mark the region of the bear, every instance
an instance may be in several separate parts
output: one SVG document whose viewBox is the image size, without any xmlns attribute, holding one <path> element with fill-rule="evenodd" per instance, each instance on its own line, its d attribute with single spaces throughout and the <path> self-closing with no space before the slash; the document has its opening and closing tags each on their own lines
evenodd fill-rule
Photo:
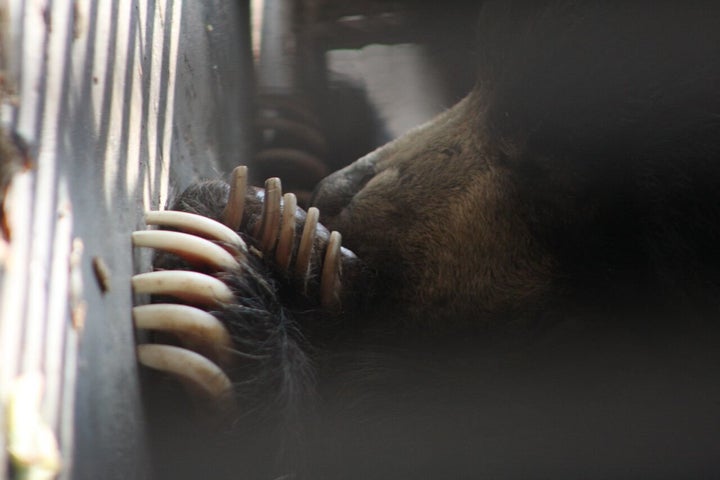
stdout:
<svg viewBox="0 0 720 480">
<path fill-rule="evenodd" d="M 426 315 L 476 319 L 538 304 L 547 309 L 547 300 L 560 290 L 587 303 L 593 297 L 603 304 L 614 297 L 640 302 L 640 297 L 668 298 L 681 294 L 705 296 L 716 282 L 714 182 L 717 177 L 717 117 L 718 39 L 713 27 L 717 12 L 705 6 L 683 8 L 664 3 L 649 11 L 642 5 L 605 5 L 588 2 L 543 2 L 531 5 L 485 5 L 479 27 L 478 83 L 469 96 L 443 115 L 324 179 L 316 190 L 313 203 L 320 209 L 322 223 L 343 233 L 346 244 L 380 272 L 383 298 Z"/>
<path fill-rule="evenodd" d="M 319 208 L 323 224 L 342 233 L 345 243 L 377 273 L 374 288 L 378 337 L 387 338 L 390 322 L 408 335 L 427 334 L 432 340 L 418 342 L 411 362 L 421 371 L 424 357 L 446 348 L 434 361 L 441 371 L 412 381 L 413 367 L 388 381 L 384 420 L 403 427 L 356 428 L 368 437 L 351 444 L 379 466 L 363 472 L 369 478 L 412 469 L 381 451 L 393 444 L 395 456 L 417 448 L 428 477 L 489 475 L 496 478 L 661 477 L 669 472 L 692 477 L 718 472 L 708 448 L 718 437 L 701 425 L 718 420 L 718 412 L 699 397 L 718 398 L 713 378 L 717 340 L 720 221 L 717 184 L 720 179 L 720 93 L 716 87 L 720 74 L 720 9 L 711 4 L 569 1 L 483 3 L 478 24 L 477 83 L 467 97 L 445 113 L 322 180 L 311 203 Z M 395 410 L 404 397 L 390 392 L 400 384 L 439 396 L 431 412 L 446 412 L 446 426 L 425 424 L 433 441 L 408 435 L 430 414 Z M 683 466 L 677 455 L 659 459 L 661 447 L 632 434 L 622 435 L 624 422 L 646 431 L 662 431 L 673 448 L 694 450 L 699 455 Z M 534 407 L 503 407 L 500 398 L 489 402 L 485 388 L 493 388 L 501 377 L 509 402 L 538 402 Z M 489 445 L 481 426 L 468 426 L 478 414 L 511 450 Z M 476 398 L 476 403 L 451 400 L 450 376 L 460 380 L 455 394 Z M 524 375 L 545 376 L 549 371 L 561 379 L 557 384 L 529 381 Z M 484 347 L 501 366 L 494 370 L 478 351 Z M 607 411 L 583 410 L 583 401 L 603 403 Z M 375 450 L 370 438 L 398 435 Z M 582 422 L 598 423 L 586 429 L 570 420 L 582 410 Z M 606 389 L 591 399 L 585 396 L 599 384 L 607 382 Z M 520 439 L 527 435 L 546 439 L 544 447 Z M 683 429 L 693 441 L 669 440 Z M 671 412 L 663 419 L 652 416 L 655 407 Z M 594 445 L 593 436 L 603 437 L 612 447 Z M 639 379 L 627 373 L 634 369 L 648 373 Z M 541 426 L 554 421 L 561 434 Z M 684 412 L 696 411 L 682 428 Z M 451 421 L 453 405 L 463 414 Z M 544 420 L 528 420 L 529 409 Z M 486 420 L 498 411 L 497 423 Z M 681 401 L 670 391 L 683 391 Z M 549 405 L 564 402 L 566 410 Z"/>
<path fill-rule="evenodd" d="M 243 398 L 274 412 L 235 423 L 244 439 L 218 459 L 215 453 L 203 458 L 228 463 L 233 474 L 342 478 L 623 478 L 710 477 L 720 473 L 716 458 L 719 386 L 717 348 L 720 218 L 720 7 L 711 4 L 569 1 L 483 2 L 477 24 L 476 83 L 470 94 L 443 114 L 323 179 L 311 197 L 323 225 L 342 234 L 344 243 L 368 269 L 355 307 L 333 316 L 290 303 L 282 279 L 257 260 L 250 272 L 221 277 L 237 291 L 256 292 L 257 276 L 275 282 L 249 314 L 232 305 L 215 314 L 233 331 L 251 331 L 254 346 L 238 379 Z M 172 207 L 217 218 L 227 202 L 227 184 L 213 182 L 189 189 Z"/>
</svg>

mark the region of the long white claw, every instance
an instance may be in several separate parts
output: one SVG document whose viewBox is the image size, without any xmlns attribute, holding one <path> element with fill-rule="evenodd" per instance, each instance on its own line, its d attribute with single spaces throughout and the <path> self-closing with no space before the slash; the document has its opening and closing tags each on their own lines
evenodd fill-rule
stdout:
<svg viewBox="0 0 720 480">
<path fill-rule="evenodd" d="M 179 271 L 171 270 L 138 274 L 132 277 L 132 286 L 136 294 L 170 295 L 190 303 L 208 306 L 216 306 L 226 303 L 232 303 L 235 299 L 233 293 L 222 281 L 208 275 L 190 271 Z"/>
<path fill-rule="evenodd" d="M 207 264 L 218 269 L 234 269 L 240 266 L 233 256 L 221 247 L 203 238 L 185 233 L 163 230 L 148 230 L 132 232 L 132 241 L 134 246 L 154 248 L 174 253 L 191 262 Z"/>
<path fill-rule="evenodd" d="M 295 235 L 295 226 L 296 222 L 295 218 L 297 207 L 297 200 L 295 194 L 288 193 L 283 196 L 283 202 L 282 215 L 279 238 L 275 256 L 276 261 L 282 272 L 287 272 L 291 261 L 292 251 Z"/>
<path fill-rule="evenodd" d="M 319 215 L 319 210 L 314 207 L 310 207 L 307 212 L 306 218 L 295 263 L 295 271 L 298 277 L 302 279 L 306 284 L 309 273 L 311 255 L 314 242 Z"/>
<path fill-rule="evenodd" d="M 335 309 L 340 307 L 339 290 L 340 292 L 340 251 L 342 238 L 339 232 L 333 230 L 330 235 L 325 253 L 321 278 L 320 294 L 322 306 L 329 309 Z"/>
<path fill-rule="evenodd" d="M 230 192 L 227 204 L 222 216 L 224 222 L 228 227 L 234 231 L 239 230 L 242 221 L 244 209 L 245 197 L 247 189 L 247 166 L 238 166 L 232 171 L 230 185 Z"/>
<path fill-rule="evenodd" d="M 219 222 L 203 216 L 186 212 L 174 211 L 149 211 L 145 213 L 145 223 L 148 225 L 156 225 L 175 228 L 185 232 L 195 234 L 212 240 L 216 240 L 231 247 L 238 252 L 243 254 L 247 252 L 247 248 L 245 243 L 237 233 Z"/>
<path fill-rule="evenodd" d="M 166 304 L 162 303 L 138 306 L 133 308 L 133 316 L 136 328 L 174 333 L 178 337 L 184 346 L 210 357 L 221 365 L 226 366 L 230 364 L 232 355 L 232 341 L 229 333 L 220 320 L 207 312 L 191 306 L 175 304 Z"/>
<path fill-rule="evenodd" d="M 232 383 L 225 373 L 213 362 L 199 354 L 180 347 L 156 344 L 148 344 L 137 346 L 138 361 L 147 367 L 168 373 L 176 377 L 193 390 L 210 399 L 224 403 L 232 400 Z"/>
<path fill-rule="evenodd" d="M 260 240 L 261 250 L 266 254 L 272 251 L 276 244 L 280 222 L 280 203 L 282 195 L 281 180 L 276 177 L 266 179 L 265 186 L 265 193 L 259 232 L 257 234 Z"/>
</svg>

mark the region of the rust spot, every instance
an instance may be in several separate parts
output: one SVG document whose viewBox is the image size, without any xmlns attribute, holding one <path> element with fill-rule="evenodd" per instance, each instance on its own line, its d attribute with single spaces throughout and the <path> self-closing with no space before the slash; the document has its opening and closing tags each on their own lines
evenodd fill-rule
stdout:
<svg viewBox="0 0 720 480">
<path fill-rule="evenodd" d="M 87 303 L 84 301 L 82 301 L 77 304 L 73 306 L 71 313 L 71 320 L 73 328 L 77 331 L 81 332 L 84 328 L 87 311 Z"/>
<path fill-rule="evenodd" d="M 0 211 L 0 238 L 1 240 L 9 243 L 12 238 L 12 229 L 9 221 L 5 203 L 4 198 L 7 190 L 3 188 L 2 195 L 4 200 L 0 204 L 2 205 L 2 209 Z"/>
<path fill-rule="evenodd" d="M 75 238 L 73 242 L 69 260 L 69 280 L 70 286 L 69 291 L 71 314 L 71 321 L 74 329 L 78 331 L 82 331 L 84 327 L 87 310 L 87 303 L 83 297 L 83 282 L 81 268 L 81 264 L 84 247 L 84 242 L 79 238 Z"/>
<path fill-rule="evenodd" d="M 106 263 L 101 257 L 96 256 L 92 258 L 92 265 L 95 277 L 99 287 L 104 294 L 110 290 L 110 277 L 111 273 L 109 268 Z"/>
<path fill-rule="evenodd" d="M 0 130 L 0 239 L 6 242 L 10 242 L 12 237 L 11 227 L 6 210 L 5 198 L 13 176 L 22 170 L 26 170 L 30 168 L 31 164 L 28 145 L 19 135 L 15 134 L 7 135 L 4 131 Z"/>
<path fill-rule="evenodd" d="M 82 13 L 79 6 L 77 0 L 73 4 L 73 30 L 72 28 L 73 36 L 73 40 L 78 39 L 82 35 L 83 31 L 83 20 Z"/>
</svg>

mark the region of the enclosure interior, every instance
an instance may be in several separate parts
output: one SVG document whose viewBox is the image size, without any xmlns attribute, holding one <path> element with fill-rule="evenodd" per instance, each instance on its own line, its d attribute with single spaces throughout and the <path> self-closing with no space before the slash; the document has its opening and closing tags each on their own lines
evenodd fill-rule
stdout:
<svg viewBox="0 0 720 480">
<path fill-rule="evenodd" d="M 0 44 L 3 218 L 0 319 L 0 397 L 4 410 L 27 404 L 19 419 L 0 414 L 0 477 L 11 475 L 8 467 L 34 469 L 46 459 L 60 478 L 153 478 L 155 460 L 148 452 L 148 415 L 140 380 L 146 373 L 137 367 L 131 308 L 148 300 L 132 296 L 130 276 L 151 270 L 151 251 L 131 248 L 130 232 L 144 229 L 143 211 L 164 208 L 174 196 L 196 180 L 225 177 L 236 164 L 248 165 L 256 183 L 278 174 L 289 188 L 307 194 L 321 176 L 345 164 L 454 103 L 470 86 L 472 76 L 464 64 L 464 46 L 471 36 L 470 17 L 451 5 L 433 7 L 407 2 L 264 2 L 226 1 L 191 2 L 182 0 L 77 2 L 2 0 L 0 4 Z M 18 457 L 14 454 L 20 425 L 27 420 L 54 439 L 42 457 Z M 266 117 L 283 117 L 267 98 L 290 99 L 302 120 L 301 135 L 281 129 Z M 318 159 L 298 171 L 293 161 L 261 161 L 271 147 L 292 148 Z M 260 13 L 270 8 L 288 9 L 253 40 L 250 30 L 261 25 Z M 268 39 L 262 55 L 260 36 L 293 37 L 274 52 Z M 275 72 L 273 63 L 291 63 L 293 68 Z"/>
</svg>

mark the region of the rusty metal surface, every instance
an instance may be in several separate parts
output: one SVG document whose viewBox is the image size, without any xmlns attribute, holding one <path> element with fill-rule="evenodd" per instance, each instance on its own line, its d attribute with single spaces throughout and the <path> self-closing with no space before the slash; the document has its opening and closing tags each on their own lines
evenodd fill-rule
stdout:
<svg viewBox="0 0 720 480">
<path fill-rule="evenodd" d="M 249 155 L 251 130 L 249 126 L 252 92 L 247 5 L 241 2 L 163 0 L 54 2 L 47 0 L 3 0 L 0 5 L 4 17 L 3 48 L 9 59 L 3 67 L 12 94 L 3 95 L 2 126 L 6 131 L 18 134 L 29 146 L 32 167 L 14 177 L 5 207 L 13 235 L 0 275 L 0 398 L 4 411 L 16 380 L 29 372 L 40 372 L 45 387 L 39 414 L 54 434 L 61 456 L 60 479 L 151 478 L 152 470 L 147 454 L 144 420 L 130 311 L 133 302 L 130 275 L 149 269 L 149 252 L 132 251 L 129 232 L 142 228 L 142 210 L 163 206 L 172 192 L 201 177 L 216 177 Z M 0 478 L 7 478 L 8 425 L 0 419 Z"/>
</svg>

